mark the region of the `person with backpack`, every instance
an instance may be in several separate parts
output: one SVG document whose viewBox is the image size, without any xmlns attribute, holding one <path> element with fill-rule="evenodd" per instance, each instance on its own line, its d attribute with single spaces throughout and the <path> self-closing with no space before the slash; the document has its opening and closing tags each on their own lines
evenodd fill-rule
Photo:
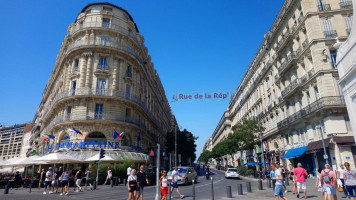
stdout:
<svg viewBox="0 0 356 200">
<path fill-rule="evenodd" d="M 337 182 L 335 174 L 330 168 L 330 166 L 329 164 L 325 164 L 325 169 L 321 172 L 320 176 L 320 180 L 322 185 L 325 188 L 327 197 L 328 200 L 331 200 L 331 196 L 333 196 L 334 200 L 337 200 L 336 192 L 336 188 Z"/>
<path fill-rule="evenodd" d="M 320 177 L 322 170 L 320 167 L 317 171 L 318 172 L 316 181 L 315 188 L 316 188 L 318 192 L 322 192 L 324 199 L 325 200 L 327 200 L 327 196 L 325 190 L 324 186 L 323 188 L 321 182 Z"/>
<path fill-rule="evenodd" d="M 355 200 L 356 186 L 356 171 L 354 170 L 350 170 L 350 164 L 347 162 L 344 163 L 346 169 L 343 175 L 345 184 L 348 192 L 351 199 L 351 200 Z"/>
<path fill-rule="evenodd" d="M 300 189 L 302 189 L 304 193 L 305 199 L 307 199 L 307 195 L 306 182 L 305 178 L 308 174 L 304 168 L 302 168 L 302 164 L 300 163 L 298 163 L 297 166 L 298 167 L 294 169 L 294 174 L 296 178 L 297 186 L 297 198 L 299 198 L 300 193 Z"/>
</svg>

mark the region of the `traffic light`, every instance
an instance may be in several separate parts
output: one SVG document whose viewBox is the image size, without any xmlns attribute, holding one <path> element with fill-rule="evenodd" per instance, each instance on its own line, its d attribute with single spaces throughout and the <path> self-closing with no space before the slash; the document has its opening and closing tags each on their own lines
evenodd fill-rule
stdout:
<svg viewBox="0 0 356 200">
<path fill-rule="evenodd" d="M 99 159 L 101 159 L 105 157 L 105 150 L 104 149 L 100 149 Z"/>
</svg>

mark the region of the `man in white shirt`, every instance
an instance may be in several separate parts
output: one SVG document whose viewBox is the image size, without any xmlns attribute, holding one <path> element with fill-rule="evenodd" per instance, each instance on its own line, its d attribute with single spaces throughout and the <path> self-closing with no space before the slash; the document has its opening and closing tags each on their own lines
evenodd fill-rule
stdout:
<svg viewBox="0 0 356 200">
<path fill-rule="evenodd" d="M 131 174 L 132 169 L 132 165 L 130 165 L 127 169 L 127 176 L 129 177 Z"/>
<path fill-rule="evenodd" d="M 276 181 L 275 185 L 275 189 L 274 193 L 276 200 L 279 200 L 279 197 L 285 200 L 289 200 L 283 195 L 283 181 L 282 183 L 283 178 L 281 174 L 281 170 L 278 170 L 275 163 L 272 163 L 272 170 L 274 170 L 275 171 L 274 176 L 275 177 L 271 177 L 271 179 Z"/>
<path fill-rule="evenodd" d="M 177 192 L 181 199 L 185 198 L 183 197 L 185 196 L 181 194 L 178 187 L 178 179 L 179 181 L 178 177 L 183 177 L 179 174 L 178 167 L 179 166 L 175 166 L 175 168 L 172 172 L 172 182 L 171 195 L 174 189 L 175 188 Z"/>
<path fill-rule="evenodd" d="M 52 184 L 52 178 L 53 174 L 52 171 L 52 167 L 49 167 L 47 172 L 46 173 L 45 183 L 44 186 L 44 190 L 43 194 L 46 194 L 46 190 L 48 186 L 50 187 L 52 186 L 51 182 Z M 49 194 L 51 194 L 54 192 L 50 191 Z"/>
</svg>

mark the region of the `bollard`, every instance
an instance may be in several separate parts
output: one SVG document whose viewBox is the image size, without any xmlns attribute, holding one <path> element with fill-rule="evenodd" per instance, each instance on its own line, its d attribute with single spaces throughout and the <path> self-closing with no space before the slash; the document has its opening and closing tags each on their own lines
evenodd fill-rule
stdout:
<svg viewBox="0 0 356 200">
<path fill-rule="evenodd" d="M 213 182 L 213 177 L 211 177 L 211 186 L 212 196 L 212 200 L 214 200 L 214 195 Z"/>
<path fill-rule="evenodd" d="M 265 180 L 267 180 L 267 188 L 271 188 L 271 180 L 269 178 Z"/>
<path fill-rule="evenodd" d="M 113 188 L 113 182 L 114 182 L 111 178 L 110 183 L 110 187 Z"/>
<path fill-rule="evenodd" d="M 125 180 L 124 178 L 123 181 L 124 186 L 126 186 L 127 182 L 126 178 Z"/>
<path fill-rule="evenodd" d="M 289 178 L 287 177 L 285 177 L 285 181 L 287 186 L 289 186 Z"/>
<path fill-rule="evenodd" d="M 96 181 L 93 181 L 93 189 L 95 190 L 97 187 Z"/>
<path fill-rule="evenodd" d="M 251 184 L 251 182 L 246 182 L 247 190 L 248 193 L 252 193 Z"/>
<path fill-rule="evenodd" d="M 195 200 L 195 180 L 192 180 L 193 188 L 192 190 L 193 194 L 193 200 Z"/>
<path fill-rule="evenodd" d="M 121 178 L 118 178 L 118 183 L 117 181 L 118 185 L 121 183 Z"/>
<path fill-rule="evenodd" d="M 259 190 L 263 190 L 262 180 L 258 180 L 258 188 Z"/>
<path fill-rule="evenodd" d="M 168 182 L 169 182 L 168 194 L 168 196 L 169 194 L 168 199 L 171 200 L 171 182 L 173 181 L 169 180 Z"/>
<path fill-rule="evenodd" d="M 115 177 L 114 176 L 114 181 L 113 186 L 117 186 L 117 179 L 119 178 Z"/>
<path fill-rule="evenodd" d="M 238 195 L 243 195 L 242 184 L 237 184 Z"/>
<path fill-rule="evenodd" d="M 7 184 L 5 185 L 4 194 L 8 194 L 9 190 L 9 184 Z"/>
<path fill-rule="evenodd" d="M 227 198 L 232 198 L 231 187 L 232 186 L 226 186 Z"/>
</svg>

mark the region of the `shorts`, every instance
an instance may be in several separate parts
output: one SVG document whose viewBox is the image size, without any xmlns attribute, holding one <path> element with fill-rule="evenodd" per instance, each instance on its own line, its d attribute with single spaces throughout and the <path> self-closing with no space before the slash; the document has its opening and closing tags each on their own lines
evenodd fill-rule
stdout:
<svg viewBox="0 0 356 200">
<path fill-rule="evenodd" d="M 51 188 L 52 184 L 51 185 L 52 181 L 45 181 L 44 186 L 47 190 L 47 186 L 50 186 Z"/>
<path fill-rule="evenodd" d="M 68 185 L 68 180 L 64 180 L 61 182 L 61 186 L 64 187 Z"/>
<path fill-rule="evenodd" d="M 335 195 L 336 193 L 336 186 L 326 185 L 324 185 L 325 190 L 327 194 Z"/>
<path fill-rule="evenodd" d="M 178 182 L 172 182 L 172 187 L 174 188 L 178 188 Z"/>
<path fill-rule="evenodd" d="M 349 185 L 351 186 L 346 185 L 346 187 L 350 197 L 355 197 L 356 196 L 354 192 L 355 191 L 356 193 L 356 185 Z"/>
<path fill-rule="evenodd" d="M 62 184 L 61 183 L 59 179 L 55 179 L 55 181 L 58 186 Z"/>
<path fill-rule="evenodd" d="M 162 195 L 164 195 L 168 194 L 168 187 L 162 187 L 161 191 Z"/>
<path fill-rule="evenodd" d="M 135 185 L 133 186 L 129 186 L 130 189 L 129 192 L 133 192 L 137 190 L 137 186 Z"/>
<path fill-rule="evenodd" d="M 143 194 L 143 191 L 144 187 L 143 183 L 140 183 L 137 188 L 137 191 L 138 195 Z"/>
<path fill-rule="evenodd" d="M 76 185 L 79 185 L 79 187 L 82 181 L 82 179 L 77 179 L 76 181 Z"/>
<path fill-rule="evenodd" d="M 306 182 L 297 182 L 297 188 L 304 190 L 306 189 Z"/>
<path fill-rule="evenodd" d="M 284 196 L 283 193 L 283 185 L 275 185 L 274 195 L 277 196 L 282 196 L 280 197 Z"/>
<path fill-rule="evenodd" d="M 86 182 L 84 183 L 88 184 L 92 184 L 93 182 L 93 180 L 91 179 L 86 179 Z"/>
</svg>

